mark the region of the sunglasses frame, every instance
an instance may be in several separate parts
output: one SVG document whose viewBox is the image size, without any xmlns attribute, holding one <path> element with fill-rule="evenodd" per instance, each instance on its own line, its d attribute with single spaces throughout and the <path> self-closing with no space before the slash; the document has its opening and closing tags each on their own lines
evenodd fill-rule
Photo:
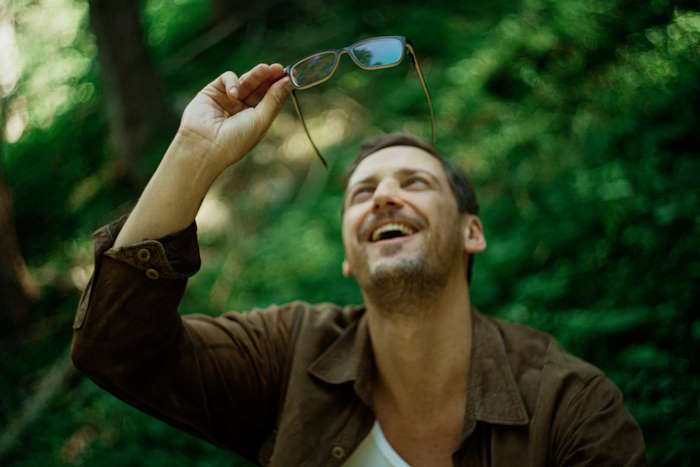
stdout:
<svg viewBox="0 0 700 467">
<path fill-rule="evenodd" d="M 323 165 L 327 168 L 327 163 L 314 143 L 306 124 L 296 94 L 295 90 L 304 90 L 321 84 L 329 80 L 334 74 L 339 65 L 342 54 L 347 54 L 358 67 L 364 70 L 369 71 L 391 68 L 399 66 L 403 61 L 406 55 L 405 51 L 409 50 L 409 56 L 415 68 L 427 99 L 431 119 L 432 135 L 432 141 L 434 146 L 436 144 L 435 121 L 434 113 L 431 98 L 416 55 L 412 43 L 403 36 L 377 36 L 359 41 L 347 47 L 336 49 L 331 49 L 315 53 L 305 57 L 297 61 L 292 65 L 286 66 L 284 71 L 289 76 L 293 89 L 291 95 L 293 105 L 302 124 L 308 138 L 316 153 Z M 400 41 L 402 45 L 402 50 L 401 55 L 395 63 L 385 65 L 371 66 L 366 66 L 362 65 L 354 54 L 353 49 L 365 43 L 379 39 L 396 39 Z M 335 57 L 333 68 L 328 75 L 320 80 L 310 84 L 304 85 L 298 85 L 293 77 L 291 72 L 294 67 L 300 63 L 313 57 L 328 53 L 334 53 Z"/>
</svg>

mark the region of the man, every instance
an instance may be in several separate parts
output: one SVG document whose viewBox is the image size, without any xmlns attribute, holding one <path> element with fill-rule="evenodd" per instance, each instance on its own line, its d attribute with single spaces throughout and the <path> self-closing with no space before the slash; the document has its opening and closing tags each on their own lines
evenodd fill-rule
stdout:
<svg viewBox="0 0 700 467">
<path fill-rule="evenodd" d="M 470 259 L 486 246 L 473 189 L 465 177 L 423 143 L 409 137 L 391 137 L 365 150 L 348 172 L 343 210 L 344 275 L 354 276 L 363 293 L 364 307 L 344 307 L 328 304 L 312 306 L 302 302 L 245 313 L 229 313 L 217 318 L 200 315 L 179 316 L 177 309 L 187 279 L 199 266 L 194 221 L 199 205 L 215 178 L 228 166 L 237 162 L 260 140 L 286 100 L 291 88 L 281 66 L 260 64 L 239 78 L 229 71 L 203 89 L 185 109 L 179 131 L 130 216 L 96 232 L 95 273 L 82 298 L 74 324 L 73 358 L 77 367 L 110 392 L 146 412 L 263 465 L 495 465 L 646 465 L 644 446 L 639 428 L 624 408 L 620 392 L 599 370 L 565 353 L 550 336 L 525 327 L 489 319 L 471 308 L 469 296 Z"/>
</svg>

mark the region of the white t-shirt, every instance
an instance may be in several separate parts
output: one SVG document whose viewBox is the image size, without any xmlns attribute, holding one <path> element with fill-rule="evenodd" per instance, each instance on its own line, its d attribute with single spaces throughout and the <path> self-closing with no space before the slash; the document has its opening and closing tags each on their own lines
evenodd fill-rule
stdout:
<svg viewBox="0 0 700 467">
<path fill-rule="evenodd" d="M 342 467 L 410 467 L 391 446 L 385 437 L 378 422 L 376 420 L 370 432 L 351 455 Z"/>
</svg>

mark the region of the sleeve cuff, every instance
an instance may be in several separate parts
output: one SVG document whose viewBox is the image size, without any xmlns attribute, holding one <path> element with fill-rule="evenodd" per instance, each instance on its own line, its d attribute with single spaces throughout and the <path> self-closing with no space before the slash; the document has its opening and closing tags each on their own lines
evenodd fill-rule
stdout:
<svg viewBox="0 0 700 467">
<path fill-rule="evenodd" d="M 125 215 L 117 220 L 98 229 L 93 235 L 96 261 L 103 254 L 107 256 L 143 271 L 149 279 L 167 278 L 174 279 L 193 276 L 199 269 L 201 264 L 197 239 L 197 229 L 195 221 L 181 231 L 156 239 L 151 239 L 115 249 L 113 245 L 129 215 Z"/>
</svg>

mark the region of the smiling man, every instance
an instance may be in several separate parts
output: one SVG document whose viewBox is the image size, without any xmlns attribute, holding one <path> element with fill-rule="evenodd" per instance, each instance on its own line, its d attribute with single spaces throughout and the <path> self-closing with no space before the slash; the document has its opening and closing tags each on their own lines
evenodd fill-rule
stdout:
<svg viewBox="0 0 700 467">
<path fill-rule="evenodd" d="M 468 264 L 472 255 L 484 249 L 485 243 L 481 223 L 476 214 L 476 198 L 467 179 L 433 152 L 432 148 L 413 138 L 399 135 L 387 137 L 366 148 L 352 167 L 345 193 L 343 224 L 343 236 L 346 258 L 342 265 L 344 274 L 354 276 L 362 290 L 377 374 L 372 396 L 377 426 L 402 458 L 414 465 L 451 465 L 453 452 L 458 450 L 465 423 L 471 347 L 471 321 L 467 279 Z M 448 171 L 457 179 L 466 196 L 460 204 L 447 177 Z"/>
<path fill-rule="evenodd" d="M 549 334 L 488 318 L 471 307 L 469 293 L 473 256 L 487 247 L 474 190 L 467 178 L 430 146 L 410 136 L 391 135 L 365 147 L 347 171 L 343 209 L 344 274 L 355 278 L 362 292 L 365 305 L 352 307 L 298 302 L 245 313 L 227 313 L 215 318 L 204 315 L 179 315 L 177 308 L 188 278 L 200 267 L 194 219 L 203 197 L 221 171 L 240 160 L 259 141 L 286 101 L 291 86 L 280 65 L 259 65 L 239 78 L 229 71 L 203 89 L 185 109 L 179 131 L 131 214 L 95 233 L 95 271 L 76 313 L 72 354 L 76 366 L 117 397 L 169 423 L 263 465 L 357 466 L 532 465 L 646 465 L 642 433 L 624 407 L 620 391 L 596 368 L 564 352 Z"/>
</svg>

